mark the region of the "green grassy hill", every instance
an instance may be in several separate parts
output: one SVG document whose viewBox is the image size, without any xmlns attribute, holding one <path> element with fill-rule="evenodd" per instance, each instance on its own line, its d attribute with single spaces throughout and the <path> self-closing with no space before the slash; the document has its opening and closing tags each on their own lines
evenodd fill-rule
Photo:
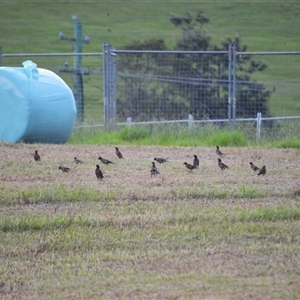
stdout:
<svg viewBox="0 0 300 300">
<path fill-rule="evenodd" d="M 210 18 L 210 22 L 206 27 L 207 32 L 213 39 L 217 43 L 229 36 L 233 37 L 237 34 L 241 36 L 249 51 L 300 51 L 300 37 L 298 33 L 300 26 L 300 2 L 296 1 L 283 2 L 279 1 L 238 1 L 204 1 L 183 1 L 179 2 L 174 0 L 164 1 L 73 1 L 50 1 L 28 2 L 20 1 L 1 1 L 0 18 L 0 44 L 3 48 L 3 53 L 18 53 L 33 52 L 37 53 L 50 52 L 73 52 L 72 45 L 58 39 L 58 31 L 63 30 L 66 36 L 74 37 L 74 28 L 71 15 L 76 14 L 82 23 L 83 33 L 91 36 L 91 43 L 84 45 L 83 52 L 102 52 L 102 43 L 107 42 L 119 49 L 133 40 L 145 40 L 153 38 L 163 38 L 171 49 L 180 35 L 180 31 L 170 23 L 169 18 L 171 13 L 180 15 L 188 12 L 202 10 L 206 16 Z M 287 87 L 283 92 L 275 93 L 270 104 L 272 113 L 280 112 L 284 109 L 293 114 L 300 114 L 299 89 L 294 90 Z M 273 63 L 277 66 L 277 71 L 272 69 L 259 79 L 267 82 L 283 82 L 287 79 L 293 82 L 299 82 L 294 61 L 286 60 L 281 57 Z M 269 58 L 264 58 L 268 63 Z M 299 58 L 297 62 L 299 67 Z"/>
<path fill-rule="evenodd" d="M 276 2 L 226 1 L 193 2 L 187 1 L 117 1 L 82 1 L 78 2 L 64 1 L 50 1 L 28 2 L 20 1 L 2 1 L 0 13 L 0 43 L 4 48 L 5 52 L 11 53 L 28 51 L 41 52 L 64 51 L 69 50 L 67 46 L 58 40 L 58 31 L 63 30 L 66 34 L 73 35 L 72 15 L 76 13 L 83 26 L 83 31 L 91 36 L 91 43 L 85 46 L 85 51 L 99 51 L 103 42 L 108 42 L 114 46 L 120 48 L 134 39 L 146 39 L 157 37 L 165 39 L 170 48 L 180 33 L 169 21 L 170 13 L 182 14 L 188 11 L 193 12 L 201 9 L 210 19 L 210 23 L 206 28 L 209 34 L 217 41 L 221 40 L 228 36 L 240 35 L 249 47 L 249 51 L 291 51 L 300 50 L 300 37 L 298 33 L 300 25 L 300 2 L 295 1 L 284 2 L 280 1 Z"/>
</svg>

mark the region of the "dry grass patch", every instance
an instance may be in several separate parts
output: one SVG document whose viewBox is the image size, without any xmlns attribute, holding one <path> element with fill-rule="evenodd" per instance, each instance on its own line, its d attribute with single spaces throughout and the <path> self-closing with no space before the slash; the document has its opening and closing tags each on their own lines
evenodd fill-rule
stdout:
<svg viewBox="0 0 300 300">
<path fill-rule="evenodd" d="M 298 281 L 300 273 L 300 210 L 298 198 L 295 194 L 300 184 L 297 160 L 297 151 L 276 149 L 226 148 L 223 160 L 231 168 L 222 172 L 217 165 L 217 158 L 213 148 L 151 147 L 121 146 L 124 160 L 116 158 L 113 146 L 98 146 L 1 144 L 0 161 L 0 218 L 1 259 L 0 296 L 7 299 L 46 299 L 61 298 L 84 299 L 230 299 L 297 299 L 300 292 Z M 169 157 L 169 162 L 162 165 L 157 164 L 161 174 L 151 178 L 150 169 L 153 157 Z M 267 175 L 261 178 L 251 171 L 248 161 L 267 166 Z M 184 161 L 192 162 L 193 154 L 197 154 L 200 159 L 200 168 L 190 172 L 183 166 Z M 96 163 L 100 165 L 105 177 L 102 181 L 97 180 L 94 171 Z M 104 165 L 97 159 L 99 155 L 113 161 L 114 165 Z M 36 148 L 42 157 L 41 162 L 34 162 L 32 156 Z M 71 168 L 70 173 L 62 173 L 58 168 L 60 164 Z M 85 162 L 77 166 L 72 162 L 75 156 Z"/>
<path fill-rule="evenodd" d="M 226 193 L 230 196 L 238 191 L 246 196 L 249 194 L 261 196 L 261 194 L 278 195 L 292 193 L 299 185 L 297 150 L 290 149 L 286 150 L 276 149 L 226 148 L 226 156 L 222 159 L 231 168 L 222 172 L 217 165 L 217 159 L 214 149 L 204 148 L 156 147 L 138 147 L 122 146 L 121 150 L 125 159 L 121 161 L 116 157 L 112 146 L 45 145 L 41 144 L 30 145 L 22 144 L 10 145 L 2 144 L 0 156 L 1 180 L 1 190 L 22 191 L 39 190 L 64 187 L 69 191 L 85 188 L 103 192 L 115 191 L 115 197 L 132 198 L 149 197 L 155 199 L 156 195 L 169 198 L 171 194 L 184 196 L 192 193 L 205 195 L 214 194 L 218 197 L 226 197 Z M 151 178 L 150 173 L 151 162 L 155 156 L 169 157 L 169 162 L 157 166 L 161 174 Z M 249 161 L 254 161 L 258 166 L 267 165 L 267 173 L 266 177 L 259 177 L 249 169 Z M 191 172 L 187 171 L 182 162 L 192 162 L 193 154 L 197 154 L 200 159 L 200 168 Z M 96 163 L 100 165 L 105 177 L 103 181 L 97 181 L 94 172 Z M 97 159 L 99 155 L 112 161 L 116 164 L 106 166 Z M 37 148 L 41 156 L 41 162 L 34 162 L 32 155 Z M 69 173 L 63 173 L 57 168 L 61 165 L 72 168 Z M 73 161 L 75 156 L 85 163 L 76 166 Z"/>
</svg>

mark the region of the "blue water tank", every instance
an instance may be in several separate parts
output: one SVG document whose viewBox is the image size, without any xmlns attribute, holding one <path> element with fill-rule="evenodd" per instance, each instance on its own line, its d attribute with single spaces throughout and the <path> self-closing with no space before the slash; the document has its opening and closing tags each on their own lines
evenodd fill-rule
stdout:
<svg viewBox="0 0 300 300">
<path fill-rule="evenodd" d="M 72 133 L 75 121 L 76 113 L 76 107 L 74 97 L 72 91 L 64 81 L 57 75 L 51 71 L 44 69 L 38 68 L 34 62 L 30 60 L 23 62 L 23 67 L 0 67 L 0 142 L 7 142 L 12 143 L 22 141 L 26 143 L 64 143 L 68 140 Z"/>
</svg>

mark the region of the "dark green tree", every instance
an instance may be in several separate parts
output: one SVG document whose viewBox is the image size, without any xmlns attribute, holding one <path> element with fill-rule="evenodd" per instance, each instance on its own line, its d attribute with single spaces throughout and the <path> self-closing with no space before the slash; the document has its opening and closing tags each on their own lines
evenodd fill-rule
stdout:
<svg viewBox="0 0 300 300">
<path fill-rule="evenodd" d="M 194 15 L 187 13 L 182 16 L 170 15 L 170 22 L 181 30 L 181 36 L 176 42 L 174 50 L 193 51 L 224 51 L 219 54 L 185 54 L 179 53 L 170 55 L 161 53 L 145 54 L 135 53 L 121 54 L 118 60 L 118 73 L 122 80 L 122 92 L 118 97 L 118 115 L 124 118 L 131 116 L 136 120 L 155 119 L 187 118 L 189 112 L 197 119 L 207 118 L 214 119 L 226 119 L 228 112 L 228 50 L 229 44 L 235 45 L 237 53 L 247 51 L 247 46 L 243 45 L 239 36 L 225 39 L 220 45 L 214 44 L 211 38 L 204 29 L 205 25 L 211 21 L 200 11 Z M 236 96 L 237 102 L 236 117 L 255 117 L 257 112 L 262 112 L 263 116 L 268 116 L 268 102 L 271 92 L 265 88 L 263 84 L 257 82 L 251 77 L 254 73 L 263 71 L 268 67 L 264 63 L 257 61 L 250 55 L 240 55 L 236 57 L 237 83 Z M 123 49 L 134 50 L 168 50 L 163 39 L 152 39 L 143 42 L 134 41 Z"/>
<path fill-rule="evenodd" d="M 227 104 L 228 100 L 228 55 L 217 54 L 203 55 L 202 59 L 197 59 L 197 56 L 193 56 L 187 63 L 185 72 L 190 74 L 191 76 L 200 78 L 208 84 L 199 84 L 199 86 L 193 89 L 189 89 L 191 94 L 188 98 L 191 102 L 191 113 L 196 117 L 202 117 L 206 115 L 210 118 L 226 118 L 228 110 Z M 267 90 L 263 84 L 259 83 L 250 76 L 254 73 L 264 71 L 268 66 L 264 63 L 256 60 L 250 55 L 237 55 L 236 74 L 236 105 L 236 117 L 255 117 L 257 112 L 261 112 L 265 116 L 269 116 L 268 103 L 271 95 L 271 91 Z M 175 46 L 175 50 L 196 51 L 200 50 L 207 51 L 227 51 L 230 44 L 234 45 L 237 52 L 246 52 L 247 46 L 242 44 L 241 38 L 237 36 L 234 38 L 226 38 L 219 46 L 213 43 L 211 38 L 204 29 L 204 25 L 209 23 L 209 18 L 205 17 L 202 11 L 198 11 L 193 17 L 189 12 L 182 16 L 171 15 L 170 20 L 172 24 L 181 29 L 182 34 Z M 181 85 L 178 92 L 186 90 Z"/>
</svg>

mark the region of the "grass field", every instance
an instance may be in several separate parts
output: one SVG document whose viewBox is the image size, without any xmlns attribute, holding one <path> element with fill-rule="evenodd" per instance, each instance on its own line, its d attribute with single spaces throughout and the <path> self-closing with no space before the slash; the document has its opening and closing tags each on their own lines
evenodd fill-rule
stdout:
<svg viewBox="0 0 300 300">
<path fill-rule="evenodd" d="M 299 299 L 300 247 L 300 206 L 299 149 L 285 149 L 220 147 L 226 155 L 222 159 L 231 168 L 223 171 L 218 168 L 215 147 L 119 146 L 125 159 L 121 160 L 116 158 L 113 145 L 65 145 L 23 144 L 0 144 L 0 258 L 0 298 L 11 299 Z M 100 155 L 113 161 L 114 165 L 100 165 L 105 178 L 98 182 L 93 171 Z M 150 167 L 154 157 L 169 157 L 169 162 L 158 166 L 161 175 L 150 177 Z M 189 173 L 182 162 L 192 162 L 193 154 L 199 155 L 200 168 Z M 268 173 L 263 177 L 257 176 L 249 167 L 250 160 L 259 166 L 266 165 Z M 33 153 L 37 148 L 41 156 L 41 162 L 34 162 Z M 57 168 L 61 165 L 71 167 L 70 173 L 63 173 Z M 76 155 L 84 163 L 75 167 L 73 159 Z"/>
<path fill-rule="evenodd" d="M 284 123 L 274 134 L 263 128 L 261 142 L 255 142 L 255 126 L 244 127 L 242 131 L 231 132 L 219 131 L 214 127 L 186 130 L 164 127 L 134 127 L 112 132 L 103 132 L 98 129 L 76 130 L 66 145 L 31 144 L 0 144 L 0 299 L 281 299 L 299 299 L 300 253 L 300 228 L 299 125 L 294 123 Z M 57 40 L 59 30 L 63 30 L 66 36 L 74 36 L 74 31 L 71 16 L 76 13 L 83 26 L 83 34 L 91 35 L 91 43 L 84 46 L 83 52 L 101 52 L 103 43 L 108 42 L 119 49 L 136 39 L 164 38 L 169 48 L 173 47 L 180 33 L 169 21 L 170 13 L 183 14 L 188 11 L 202 10 L 211 20 L 206 29 L 216 43 L 229 36 L 240 35 L 250 51 L 298 51 L 300 43 L 300 1 L 262 1 L 131 1 L 50 1 L 30 2 L 18 1 L 0 1 L 0 43 L 4 53 L 45 52 L 73 52 L 72 44 Z M 286 110 L 298 116 L 300 111 L 297 84 L 298 60 L 288 62 L 282 58 L 265 58 L 271 67 L 257 78 L 270 84 L 288 82 L 293 84 L 278 88 L 270 103 L 273 112 Z M 88 108 L 96 112 L 101 103 L 101 85 L 98 78 L 88 84 L 100 103 L 88 103 Z M 154 157 L 169 157 L 168 163 L 158 166 L 160 175 L 150 177 L 150 167 Z M 231 168 L 223 171 L 218 168 L 215 148 L 217 142 L 226 155 L 222 159 Z M 184 161 L 191 162 L 195 153 L 200 158 L 200 168 L 190 172 L 183 165 Z M 249 167 L 250 160 L 259 166 L 266 165 L 267 173 L 264 177 L 258 176 Z M 97 180 L 94 173 L 96 163 L 100 165 L 105 177 L 102 181 Z M 117 159 L 114 152 L 115 144 L 120 146 L 125 160 Z M 105 166 L 97 160 L 99 155 L 111 160 L 116 164 Z M 41 156 L 41 162 L 34 162 L 33 153 L 37 148 Z M 57 168 L 61 165 L 71 167 L 70 173 L 63 173 Z M 72 160 L 75 156 L 84 161 L 76 167 Z M 53 65 L 57 67 L 62 62 L 57 59 Z"/>
</svg>

